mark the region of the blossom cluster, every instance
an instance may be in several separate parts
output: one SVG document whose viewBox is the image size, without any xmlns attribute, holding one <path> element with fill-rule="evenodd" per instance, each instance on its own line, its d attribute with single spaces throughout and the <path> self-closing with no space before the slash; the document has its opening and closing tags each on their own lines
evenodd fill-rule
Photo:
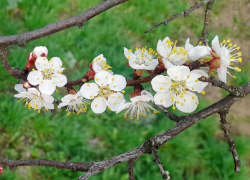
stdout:
<svg viewBox="0 0 250 180">
<path fill-rule="evenodd" d="M 177 45 L 177 41 L 171 41 L 169 37 L 159 40 L 156 46 L 156 52 L 151 48 L 144 47 L 133 50 L 124 47 L 124 54 L 128 61 L 126 64 L 133 69 L 133 80 L 139 80 L 147 72 L 155 76 L 151 81 L 152 89 L 156 92 L 154 96 L 139 83 L 134 85 L 134 91 L 129 94 L 130 100 L 128 103 L 124 96 L 127 81 L 125 77 L 114 73 L 103 54 L 96 57 L 90 64 L 90 70 L 85 74 L 81 80 L 82 84 L 78 92 L 71 86 L 67 84 L 67 78 L 63 73 L 62 60 L 58 57 L 54 57 L 48 60 L 48 51 L 46 47 L 40 46 L 35 48 L 28 56 L 28 61 L 25 66 L 25 71 L 29 72 L 27 79 L 24 83 L 15 85 L 15 90 L 20 93 L 13 95 L 23 100 L 28 108 L 36 110 L 40 113 L 41 109 L 50 110 L 55 109 L 53 95 L 57 87 L 66 87 L 69 93 L 63 97 L 57 107 L 58 108 L 65 107 L 68 115 L 72 113 L 77 114 L 86 113 L 88 103 L 94 113 L 102 113 L 107 109 L 119 113 L 126 109 L 123 116 L 139 120 L 139 116 L 146 117 L 149 112 L 157 113 L 159 112 L 148 103 L 151 101 L 156 105 L 160 105 L 166 108 L 172 107 L 173 110 L 177 109 L 182 112 L 189 113 L 195 111 L 199 103 L 197 93 L 205 94 L 204 90 L 208 83 L 204 81 L 200 81 L 200 78 L 207 78 L 212 71 L 218 72 L 218 78 L 226 84 L 227 74 L 235 78 L 227 69 L 233 69 L 239 72 L 242 70 L 238 67 L 233 67 L 234 62 L 242 62 L 242 56 L 241 52 L 235 52 L 241 47 L 232 44 L 230 40 L 225 40 L 220 44 L 217 36 L 211 41 L 211 46 L 198 45 L 194 46 L 190 44 L 190 38 L 187 39 L 183 47 Z M 194 60 L 203 65 L 194 69 L 190 69 L 190 65 Z"/>
</svg>

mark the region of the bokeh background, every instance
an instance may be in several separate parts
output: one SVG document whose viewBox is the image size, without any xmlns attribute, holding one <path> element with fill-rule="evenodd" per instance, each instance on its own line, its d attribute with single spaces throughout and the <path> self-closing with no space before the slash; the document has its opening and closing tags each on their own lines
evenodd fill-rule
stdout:
<svg viewBox="0 0 250 180">
<path fill-rule="evenodd" d="M 87 114 L 74 115 L 66 116 L 65 109 L 57 109 L 55 116 L 48 112 L 37 113 L 36 111 L 27 109 L 12 96 L 16 93 L 13 86 L 18 82 L 6 72 L 2 65 L 0 65 L 0 157 L 14 160 L 35 158 L 65 161 L 70 160 L 79 162 L 103 160 L 127 151 L 139 145 L 149 138 L 172 127 L 175 123 L 171 121 L 161 113 L 154 115 L 149 115 L 147 119 L 141 117 L 139 121 L 132 121 L 123 118 L 122 114 L 118 114 L 108 111 L 100 115 L 92 113 L 90 107 Z M 23 68 L 26 62 L 28 53 L 32 51 L 35 46 L 45 45 L 49 50 L 49 57 L 59 56 L 62 60 L 68 80 L 74 80 L 83 76 L 88 70 L 89 63 L 100 54 L 104 54 L 115 73 L 128 77 L 132 77 L 132 70 L 125 65 L 126 59 L 123 54 L 123 47 L 131 48 L 147 46 L 155 49 L 158 40 L 168 36 L 173 40 L 178 40 L 178 45 L 184 45 L 186 38 L 190 37 L 192 44 L 196 44 L 200 36 L 203 25 L 204 13 L 203 8 L 195 11 L 186 18 L 181 17 L 171 22 L 167 27 L 160 26 L 147 34 L 143 33 L 154 24 L 190 7 L 196 1 L 172 0 L 132 0 L 107 11 L 90 20 L 82 28 L 74 27 L 47 37 L 30 42 L 24 47 L 19 47 L 15 45 L 9 47 L 10 53 L 8 57 L 12 66 Z M 219 127 L 219 117 L 214 115 L 198 123 L 173 139 L 162 147 L 159 151 L 160 158 L 174 180 L 209 180 L 213 179 L 226 180 L 250 180 L 250 123 L 249 98 L 247 97 L 234 105 L 230 112 L 228 120 L 233 126 L 231 133 L 235 140 L 242 165 L 240 174 L 234 173 L 234 163 L 229 147 Z M 16 34 L 34 30 L 56 21 L 65 19 L 80 13 L 101 1 L 102 0 L 0 0 L 0 36 Z M 215 35 L 219 36 L 220 40 L 227 39 L 240 45 L 243 56 L 243 62 L 238 66 L 242 68 L 242 73 L 232 72 L 237 76 L 236 80 L 229 78 L 228 84 L 241 85 L 250 80 L 250 62 L 250 30 L 250 0 L 222 0 L 214 2 L 208 37 L 210 42 Z M 4 173 L 0 176 L 0 180 L 42 180 L 46 179 L 55 180 L 76 180 L 82 173 L 43 167 L 19 167 L 15 169 L 4 169 Z M 160 172 L 151 155 L 144 155 L 135 164 L 135 180 L 151 180 L 162 179 Z M 92 180 L 128 179 L 127 163 L 122 163 L 90 178 Z M 208 87 L 205 96 L 200 96 L 200 104 L 197 111 L 215 102 L 227 94 L 220 89 Z M 65 89 L 60 89 L 54 96 L 60 98 L 67 93 Z M 145 88 L 153 92 L 148 83 Z M 126 92 L 131 92 L 132 88 L 126 88 Z M 180 114 L 176 109 L 175 113 Z"/>
</svg>

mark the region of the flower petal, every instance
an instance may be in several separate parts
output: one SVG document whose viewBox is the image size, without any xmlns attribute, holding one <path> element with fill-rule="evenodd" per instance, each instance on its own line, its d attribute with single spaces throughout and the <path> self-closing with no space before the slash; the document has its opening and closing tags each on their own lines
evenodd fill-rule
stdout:
<svg viewBox="0 0 250 180">
<path fill-rule="evenodd" d="M 140 65 L 136 63 L 135 62 L 134 60 L 130 59 L 129 62 L 129 66 L 134 69 L 142 69 L 144 68 Z"/>
<path fill-rule="evenodd" d="M 167 76 L 159 75 L 155 77 L 154 77 L 151 82 L 153 90 L 156 92 L 164 92 L 168 91 L 172 84 L 171 78 Z"/>
<path fill-rule="evenodd" d="M 151 93 L 146 90 L 143 90 L 141 93 L 141 95 L 133 97 L 134 98 L 130 98 L 130 100 L 134 103 L 139 101 L 146 102 L 153 101 L 153 97 Z"/>
<path fill-rule="evenodd" d="M 134 60 L 136 57 L 134 54 L 125 47 L 124 48 L 124 53 L 125 57 L 129 60 L 132 60 L 130 59 Z"/>
<path fill-rule="evenodd" d="M 48 95 L 41 95 L 46 103 L 53 103 L 54 102 L 54 98 L 52 96 Z"/>
<path fill-rule="evenodd" d="M 40 96 L 40 94 L 41 94 L 39 90 L 35 88 L 29 88 L 28 91 L 30 94 Z"/>
<path fill-rule="evenodd" d="M 191 112 L 195 111 L 196 107 L 197 109 L 198 101 L 198 97 L 194 93 L 187 91 L 187 92 L 182 95 L 184 96 L 180 96 L 180 95 L 176 97 L 176 105 L 177 109 L 178 109 L 183 112 L 187 113 L 191 113 Z"/>
<path fill-rule="evenodd" d="M 159 40 L 158 39 L 157 47 L 157 51 L 159 55 L 165 58 L 168 58 L 168 56 L 170 53 L 172 49 L 172 46 L 167 43 L 167 41 L 170 41 L 169 37 L 165 37 L 163 41 Z"/>
<path fill-rule="evenodd" d="M 39 90 L 40 90 L 42 94 L 49 95 L 53 94 L 56 89 L 56 87 L 55 83 L 51 80 L 45 80 L 41 81 L 41 82 L 39 86 Z"/>
<path fill-rule="evenodd" d="M 117 111 L 120 105 L 125 103 L 125 100 L 123 94 L 119 92 L 111 94 L 108 98 L 107 104 L 111 111 Z"/>
<path fill-rule="evenodd" d="M 58 108 L 65 107 L 63 106 L 68 106 L 69 105 L 68 101 L 67 103 L 65 102 L 60 103 L 57 107 Z"/>
<path fill-rule="evenodd" d="M 49 69 L 49 65 L 48 60 L 46 57 L 39 57 L 36 59 L 35 66 L 38 71 L 41 71 L 45 69 Z"/>
<path fill-rule="evenodd" d="M 44 104 L 43 102 L 43 106 L 49 109 L 54 109 L 54 104 L 45 102 Z"/>
<path fill-rule="evenodd" d="M 49 65 L 51 69 L 55 69 L 55 70 L 62 67 L 62 62 L 60 58 L 58 57 L 54 57 L 50 59 L 49 64 Z"/>
<path fill-rule="evenodd" d="M 126 86 L 127 83 L 125 77 L 124 77 L 121 75 L 113 75 L 111 79 L 111 82 L 109 84 L 110 89 L 114 91 L 119 91 L 123 90 Z"/>
<path fill-rule="evenodd" d="M 147 65 L 143 64 L 142 65 L 143 69 L 148 70 L 154 70 L 157 66 L 159 64 L 158 59 L 153 59 L 146 64 Z"/>
<path fill-rule="evenodd" d="M 43 79 L 42 73 L 38 71 L 33 71 L 29 73 L 27 79 L 29 82 L 31 84 L 36 86 L 36 85 L 40 84 L 40 83 Z"/>
<path fill-rule="evenodd" d="M 198 78 L 203 77 L 201 76 L 208 77 L 208 74 L 205 72 L 201 70 L 192 70 L 186 81 L 186 84 L 189 89 L 189 90 L 193 91 L 197 91 L 197 92 L 201 93 L 203 90 L 208 84 L 207 82 L 203 82 L 198 80 Z"/>
<path fill-rule="evenodd" d="M 223 82 L 226 83 L 227 77 L 227 67 L 226 66 L 221 64 L 220 68 L 217 69 L 218 74 L 218 78 Z"/>
<path fill-rule="evenodd" d="M 197 46 L 193 48 L 192 48 L 189 53 L 188 55 L 188 59 L 192 60 L 194 60 L 192 61 L 197 60 L 203 57 L 210 56 L 212 55 L 210 55 L 211 51 L 211 48 L 207 46 Z"/>
<path fill-rule="evenodd" d="M 52 79 L 51 80 L 55 82 L 56 86 L 61 87 L 63 87 L 67 82 L 67 77 L 65 75 L 61 74 L 59 74 L 55 73 L 52 77 Z"/>
<path fill-rule="evenodd" d="M 80 90 L 81 93 L 84 98 L 88 99 L 92 99 L 96 96 L 98 95 L 99 89 L 98 85 L 94 83 L 87 83 L 83 84 Z"/>
<path fill-rule="evenodd" d="M 26 90 L 27 89 L 23 88 L 23 84 L 16 84 L 14 88 L 14 89 L 20 93 L 26 91 Z"/>
<path fill-rule="evenodd" d="M 167 108 L 168 107 L 170 107 L 173 103 L 171 96 L 171 93 L 169 92 L 157 92 L 154 97 L 154 100 L 155 104 L 160 105 L 161 105 Z"/>
<path fill-rule="evenodd" d="M 162 59 L 164 65 L 166 69 L 168 69 L 172 67 L 175 67 L 175 65 L 173 64 L 165 58 Z"/>
<path fill-rule="evenodd" d="M 107 104 L 107 102 L 105 98 L 101 97 L 96 97 L 98 98 L 95 98 L 91 104 L 91 108 L 95 114 L 96 112 L 97 114 L 102 113 L 106 110 Z"/>
<path fill-rule="evenodd" d="M 167 74 L 169 75 L 172 80 L 179 81 L 185 81 L 190 72 L 190 69 L 188 67 L 184 66 L 175 66 L 177 67 L 173 67 L 167 70 Z"/>
<path fill-rule="evenodd" d="M 220 47 L 218 36 L 216 35 L 212 41 L 211 43 L 212 45 L 213 50 L 217 53 L 220 54 L 221 50 L 221 45 Z"/>
<path fill-rule="evenodd" d="M 96 84 L 98 84 L 100 86 L 104 86 L 108 85 L 111 79 L 112 75 L 109 73 L 105 71 L 102 71 L 100 72 L 95 75 L 95 80 Z"/>
<path fill-rule="evenodd" d="M 187 51 L 188 53 L 194 46 L 190 44 L 190 39 L 188 38 L 185 43 L 185 48 Z"/>
<path fill-rule="evenodd" d="M 75 96 L 77 95 L 69 94 L 65 96 L 60 100 L 63 102 L 69 103 L 71 100 L 75 99 Z"/>
</svg>

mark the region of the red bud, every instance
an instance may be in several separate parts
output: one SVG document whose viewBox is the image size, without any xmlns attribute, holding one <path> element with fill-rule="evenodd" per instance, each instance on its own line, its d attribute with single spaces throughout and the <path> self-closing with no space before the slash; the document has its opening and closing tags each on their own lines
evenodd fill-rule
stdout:
<svg viewBox="0 0 250 180">
<path fill-rule="evenodd" d="M 3 170 L 1 166 L 0 167 L 0 174 L 2 174 Z"/>
</svg>

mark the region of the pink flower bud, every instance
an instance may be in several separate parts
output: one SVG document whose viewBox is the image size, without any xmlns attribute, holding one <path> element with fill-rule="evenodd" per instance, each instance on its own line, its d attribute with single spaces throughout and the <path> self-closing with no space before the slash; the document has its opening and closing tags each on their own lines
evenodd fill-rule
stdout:
<svg viewBox="0 0 250 180">
<path fill-rule="evenodd" d="M 48 55 L 48 49 L 44 46 L 38 46 L 34 48 L 33 52 L 33 56 L 36 60 L 37 58 L 38 57 L 47 57 Z"/>
<path fill-rule="evenodd" d="M 1 166 L 0 167 L 0 175 L 3 171 L 3 170 Z"/>
</svg>

